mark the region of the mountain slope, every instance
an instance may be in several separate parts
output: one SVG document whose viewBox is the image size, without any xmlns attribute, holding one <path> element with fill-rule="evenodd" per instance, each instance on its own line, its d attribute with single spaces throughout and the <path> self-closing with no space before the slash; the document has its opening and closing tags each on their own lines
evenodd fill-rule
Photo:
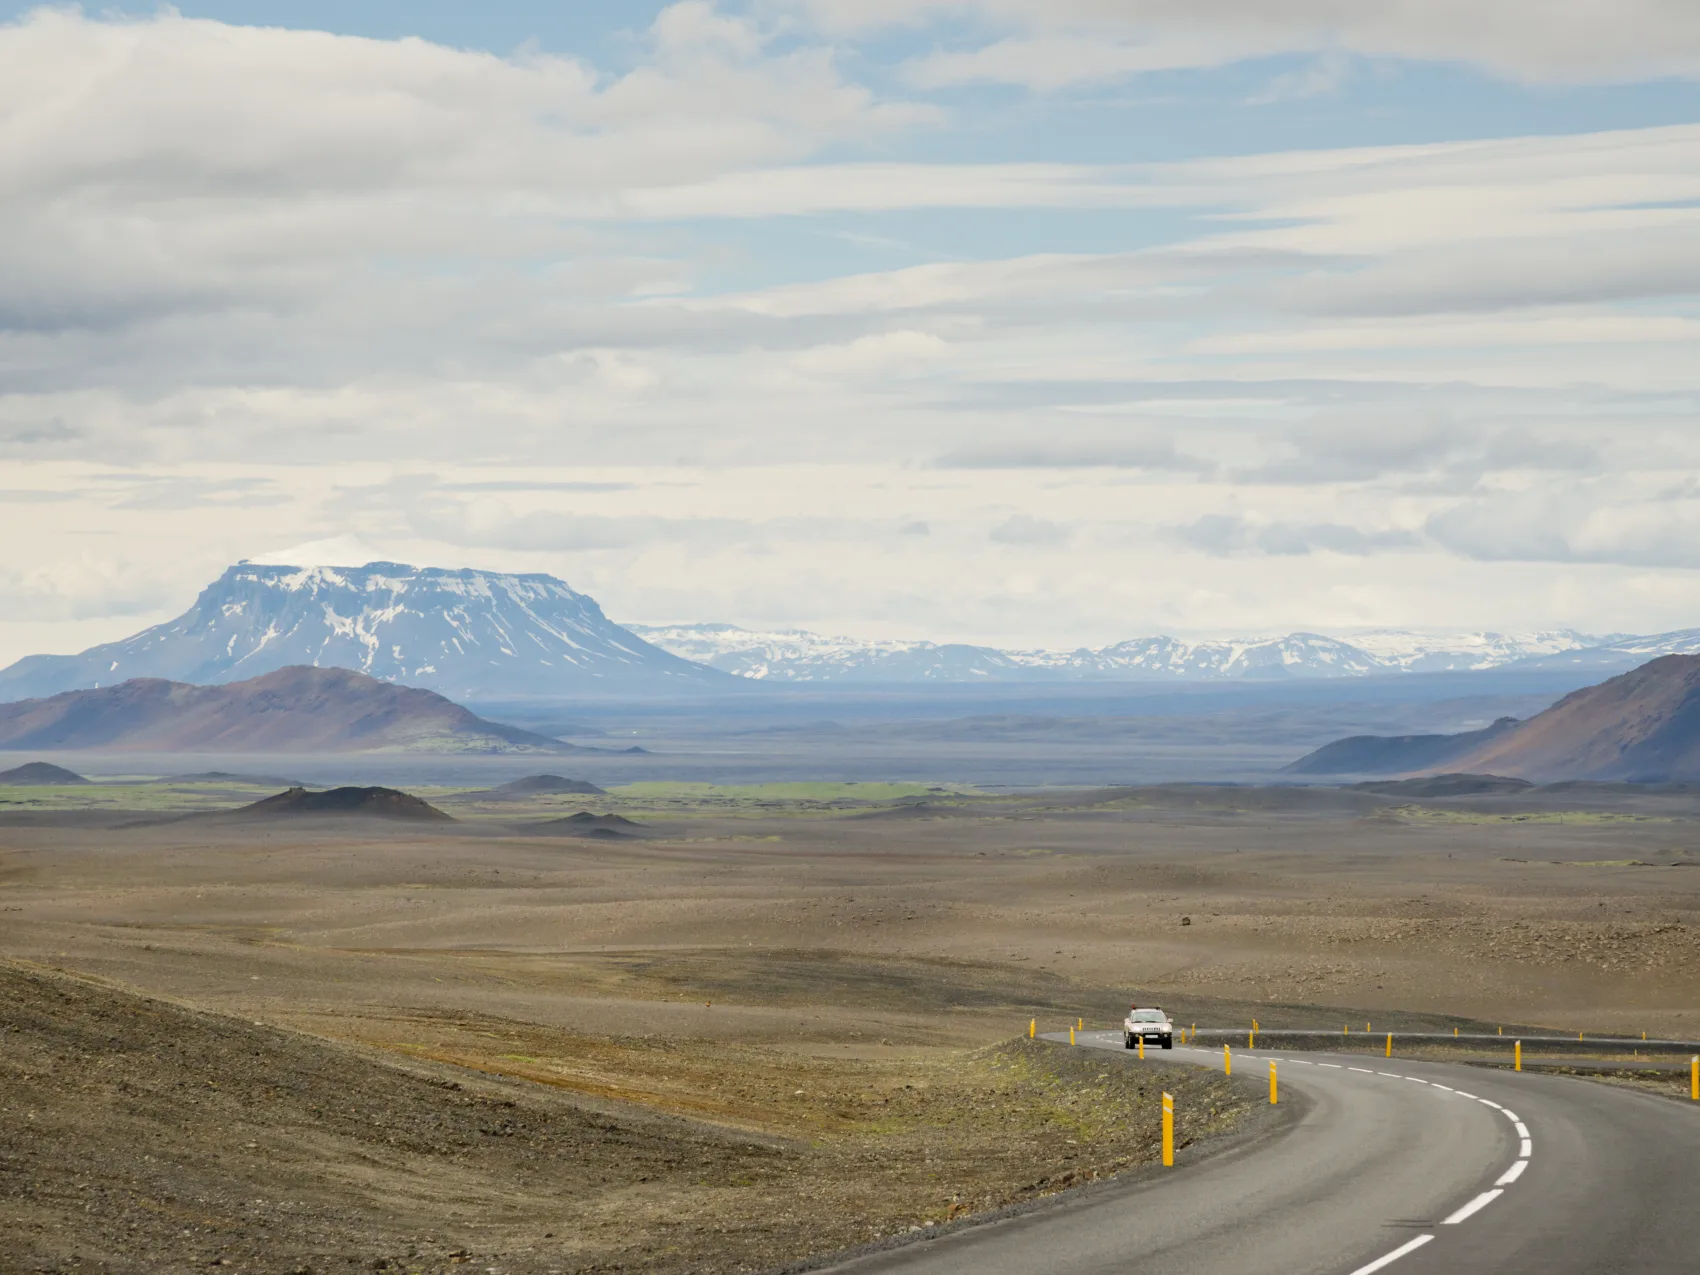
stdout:
<svg viewBox="0 0 1700 1275">
<path fill-rule="evenodd" d="M 1447 768 L 1547 780 L 1589 779 L 1661 782 L 1700 780 L 1700 655 L 1666 655 L 1595 686 L 1572 693 L 1516 729 L 1455 759 Z"/>
<path fill-rule="evenodd" d="M 245 563 L 232 567 L 205 589 L 186 614 L 128 638 L 70 656 L 32 655 L 0 672 L 0 700 L 37 697 L 143 677 L 201 684 L 231 682 L 295 665 L 348 668 L 382 679 L 435 689 L 458 698 L 569 694 L 604 688 L 625 691 L 659 690 L 723 681 L 723 676 L 662 650 L 607 619 L 595 601 L 548 574 L 515 575 L 373 562 L 361 567 L 298 567 Z"/>
<path fill-rule="evenodd" d="M 1517 719 L 1504 716 L 1483 730 L 1453 734 L 1433 734 L 1398 736 L 1359 735 L 1332 741 L 1283 768 L 1286 773 L 1321 775 L 1346 774 L 1395 774 L 1442 768 L 1519 726 Z"/>
<path fill-rule="evenodd" d="M 1270 680 L 1334 678 L 1491 668 L 1529 658 L 1585 647 L 1598 640 L 1569 630 L 1513 635 L 1486 632 L 1440 635 L 1384 630 L 1345 639 L 1310 633 L 1256 639 L 1188 641 L 1165 636 L 1139 638 L 1091 650 L 1004 649 L 973 645 L 825 636 L 802 630 L 749 631 L 727 624 L 632 625 L 631 630 L 672 653 L 744 679 L 788 682 L 976 682 L 1100 680 Z"/>
<path fill-rule="evenodd" d="M 480 718 L 432 691 L 395 685 L 341 669 L 290 667 L 251 680 L 219 686 L 197 686 L 151 678 L 129 680 L 113 686 L 0 705 L 0 749 L 96 749 L 183 752 L 333 752 L 366 750 L 487 753 L 564 753 L 578 750 L 562 742 Z"/>
</svg>

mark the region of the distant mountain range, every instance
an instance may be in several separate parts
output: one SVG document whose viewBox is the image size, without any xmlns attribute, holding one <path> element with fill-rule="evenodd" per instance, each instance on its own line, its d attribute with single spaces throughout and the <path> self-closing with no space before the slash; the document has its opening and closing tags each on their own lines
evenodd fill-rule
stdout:
<svg viewBox="0 0 1700 1275">
<path fill-rule="evenodd" d="M 631 623 L 632 632 L 681 657 L 745 678 L 781 682 L 966 682 L 1090 680 L 1177 680 L 1182 681 L 1316 679 L 1520 667 L 1574 667 L 1560 662 L 1580 653 L 1598 651 L 1599 668 L 1623 667 L 1647 658 L 1629 645 L 1679 640 L 1671 649 L 1700 650 L 1700 629 L 1658 638 L 1589 635 L 1570 630 L 1509 634 L 1487 632 L 1439 635 L 1391 629 L 1355 634 L 1349 639 L 1299 632 L 1280 637 L 1190 642 L 1166 636 L 1139 638 L 1096 649 L 1011 649 L 920 641 L 878 641 L 823 636 L 801 630 L 751 631 L 723 624 L 657 626 Z"/>
<path fill-rule="evenodd" d="M 391 751 L 451 753 L 568 753 L 592 751 L 485 719 L 431 691 L 388 683 L 343 669 L 291 667 L 245 681 L 216 686 L 196 686 L 159 679 L 133 679 L 113 686 L 0 705 L 0 749 L 17 751 L 98 749 L 118 751 L 203 752 L 221 753 Z"/>
<path fill-rule="evenodd" d="M 1662 654 L 1700 652 L 1700 629 L 1644 637 L 1559 630 L 1519 633 L 1432 634 L 1384 629 L 1339 637 L 1301 632 L 1278 637 L 1193 641 L 1166 636 L 1142 637 L 1094 649 L 1010 649 L 981 645 L 830 637 L 802 630 L 751 631 L 725 624 L 621 625 L 609 620 L 595 600 L 546 574 L 510 574 L 369 562 L 360 567 L 239 564 L 226 570 L 181 617 L 76 655 L 31 655 L 0 671 L 0 702 L 108 686 L 139 676 L 202 685 L 236 681 L 294 665 L 347 668 L 387 681 L 433 689 L 456 699 L 482 701 L 577 697 L 597 693 L 665 695 L 759 682 L 900 684 L 1113 681 L 1181 682 L 1309 680 L 1492 669 L 1592 671 L 1608 674 Z"/>
<path fill-rule="evenodd" d="M 207 587 L 186 614 L 128 638 L 69 656 L 32 655 L 0 671 L 0 701 L 113 685 L 138 676 L 199 684 L 236 681 L 294 665 L 348 668 L 387 681 L 431 688 L 458 699 L 566 695 L 601 689 L 640 691 L 698 686 L 726 681 L 723 674 L 664 651 L 607 619 L 596 602 L 549 575 L 437 569 L 373 561 L 361 567 L 305 567 L 239 563 Z"/>
<path fill-rule="evenodd" d="M 1452 777 L 1489 775 L 1536 781 L 1615 781 L 1645 783 L 1691 783 L 1700 781 L 1700 655 L 1665 655 L 1603 682 L 1571 693 L 1544 711 L 1520 723 L 1505 718 L 1484 730 L 1449 736 L 1353 737 L 1328 744 L 1287 767 L 1291 773 L 1450 773 Z"/>
</svg>

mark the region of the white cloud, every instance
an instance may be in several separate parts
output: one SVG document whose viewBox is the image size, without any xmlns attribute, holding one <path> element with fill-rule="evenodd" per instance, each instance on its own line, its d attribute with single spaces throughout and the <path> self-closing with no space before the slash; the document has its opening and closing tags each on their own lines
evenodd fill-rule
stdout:
<svg viewBox="0 0 1700 1275">
<path fill-rule="evenodd" d="M 1621 479 L 1598 479 L 1567 484 L 1484 492 L 1433 516 L 1426 530 L 1449 550 L 1486 561 L 1558 562 L 1689 568 L 1700 567 L 1700 492 L 1688 489 L 1658 491 Z"/>
<path fill-rule="evenodd" d="M 168 597 L 150 571 L 138 570 L 136 563 L 87 552 L 72 558 L 49 560 L 18 568 L 0 568 L 0 608 L 8 621 L 77 621 L 108 617 L 133 617 L 157 610 Z"/>
<path fill-rule="evenodd" d="M 1551 83 L 1588 83 L 1700 74 L 1700 10 L 1683 0 L 1443 0 L 1010 0 L 792 0 L 829 30 L 858 34 L 893 25 L 917 26 L 949 19 L 971 19 L 974 28 L 1014 33 L 967 51 L 943 50 L 919 61 L 913 72 L 922 83 L 1007 82 L 1040 88 L 1144 70 L 1211 66 L 1258 55 L 1340 50 L 1362 55 L 1466 63 L 1515 80 Z"/>
</svg>

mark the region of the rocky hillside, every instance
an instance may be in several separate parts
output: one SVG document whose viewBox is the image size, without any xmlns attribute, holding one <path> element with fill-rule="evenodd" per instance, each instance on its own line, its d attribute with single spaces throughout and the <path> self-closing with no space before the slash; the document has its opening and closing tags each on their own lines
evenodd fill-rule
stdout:
<svg viewBox="0 0 1700 1275">
<path fill-rule="evenodd" d="M 1491 776 L 1540 781 L 1618 781 L 1642 783 L 1700 783 L 1700 655 L 1667 655 L 1592 687 L 1574 692 L 1521 723 L 1505 717 L 1484 730 L 1460 734 L 1393 737 L 1359 736 L 1334 741 L 1287 766 L 1291 774 L 1462 774 L 1468 778 Z"/>
<path fill-rule="evenodd" d="M 138 677 L 202 684 L 231 682 L 294 665 L 347 668 L 387 681 L 427 687 L 459 699 L 576 694 L 603 689 L 637 693 L 725 681 L 723 675 L 671 654 L 607 619 L 595 600 L 549 575 L 438 569 L 375 562 L 359 567 L 303 567 L 239 563 L 206 588 L 186 614 L 128 638 L 67 656 L 36 654 L 0 671 L 0 700 L 45 696 L 68 690 L 104 687 Z"/>
<path fill-rule="evenodd" d="M 0 750 L 94 749 L 174 752 L 299 753 L 375 750 L 484 753 L 564 753 L 578 750 L 560 741 L 483 719 L 432 691 L 395 685 L 342 669 L 293 667 L 223 686 L 199 686 L 153 678 L 132 679 L 113 686 L 0 705 Z"/>
<path fill-rule="evenodd" d="M 1515 729 L 1466 753 L 1446 768 L 1546 780 L 1614 780 L 1652 782 L 1692 782 L 1700 780 L 1700 655 L 1667 655 L 1592 687 L 1572 693 Z"/>
</svg>

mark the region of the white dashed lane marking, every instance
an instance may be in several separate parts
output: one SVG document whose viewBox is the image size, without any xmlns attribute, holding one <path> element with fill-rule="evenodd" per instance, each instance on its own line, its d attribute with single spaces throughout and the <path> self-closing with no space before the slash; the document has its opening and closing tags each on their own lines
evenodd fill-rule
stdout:
<svg viewBox="0 0 1700 1275">
<path fill-rule="evenodd" d="M 1443 1220 L 1443 1225 L 1455 1225 L 1463 1222 L 1503 1194 L 1503 1188 L 1496 1187 L 1479 1195 Z"/>
<path fill-rule="evenodd" d="M 1492 1188 L 1481 1193 L 1443 1219 L 1441 1225 L 1457 1225 L 1466 1221 L 1504 1194 L 1505 1188 L 1517 1182 L 1529 1165 L 1532 1152 L 1532 1141 L 1527 1127 L 1514 1112 L 1491 1100 L 1439 1083 L 1412 1076 L 1351 1066 L 1343 1069 L 1360 1074 L 1412 1081 L 1464 1099 L 1478 1102 L 1505 1115 L 1512 1124 L 1520 1142 L 1518 1159 L 1495 1181 Z M 1372 1275 L 1435 1239 L 1434 1233 L 1424 1233 L 1354 1271 L 1350 1275 Z M 1319 1063 L 1314 1065 L 1338 1070 L 1343 1068 L 1339 1064 Z"/>
<path fill-rule="evenodd" d="M 1528 1166 L 1529 1160 L 1525 1158 L 1520 1158 L 1496 1181 L 1495 1186 L 1506 1186 L 1515 1182 Z"/>
<path fill-rule="evenodd" d="M 1431 1234 L 1422 1234 L 1378 1259 L 1357 1269 L 1351 1275 L 1371 1275 L 1426 1244 L 1435 1237 Z"/>
<path fill-rule="evenodd" d="M 1258 1055 L 1248 1052 L 1238 1055 L 1242 1061 L 1267 1061 L 1274 1064 L 1314 1065 L 1318 1067 L 1386 1078 L 1408 1080 L 1497 1110 L 1510 1121 L 1520 1142 L 1518 1158 L 1494 1183 L 1492 1188 L 1481 1193 L 1443 1219 L 1441 1225 L 1457 1225 L 1463 1223 L 1504 1194 L 1505 1188 L 1518 1181 L 1528 1167 L 1532 1153 L 1532 1141 L 1528 1128 L 1514 1112 L 1494 1101 L 1439 1083 L 1412 1076 L 1332 1063 Z M 1424 1233 L 1354 1271 L 1350 1275 L 1373 1275 L 1435 1239 L 1434 1233 Z"/>
</svg>

